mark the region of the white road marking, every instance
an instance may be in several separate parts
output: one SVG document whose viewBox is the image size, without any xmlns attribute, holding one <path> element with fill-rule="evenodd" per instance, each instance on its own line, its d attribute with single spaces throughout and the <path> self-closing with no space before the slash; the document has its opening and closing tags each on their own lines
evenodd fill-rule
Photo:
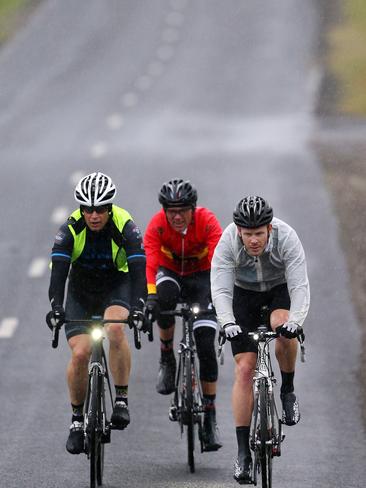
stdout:
<svg viewBox="0 0 366 488">
<path fill-rule="evenodd" d="M 135 83 L 135 85 L 139 90 L 144 91 L 148 90 L 151 86 L 152 85 L 152 81 L 151 77 L 147 75 L 142 75 L 144 76 L 139 77 Z"/>
<path fill-rule="evenodd" d="M 48 266 L 48 259 L 41 257 L 37 258 L 34 258 L 30 265 L 28 272 L 28 276 L 32 278 L 37 278 L 43 276 Z"/>
<path fill-rule="evenodd" d="M 108 116 L 106 121 L 109 128 L 113 130 L 117 130 L 120 129 L 123 125 L 124 124 L 124 120 L 122 115 L 118 113 L 114 113 Z"/>
<path fill-rule="evenodd" d="M 129 108 L 135 106 L 138 102 L 138 95 L 133 92 L 128 92 L 122 96 L 122 100 L 121 100 L 124 106 Z"/>
<path fill-rule="evenodd" d="M 165 21 L 168 25 L 175 26 L 179 26 L 183 23 L 184 19 L 184 15 L 182 14 L 183 13 L 171 11 L 173 12 L 169 12 L 166 16 Z"/>
<path fill-rule="evenodd" d="M 107 152 L 107 146 L 105 142 L 101 141 L 96 143 L 90 148 L 90 153 L 91 157 L 95 159 L 99 159 L 103 157 Z"/>
<path fill-rule="evenodd" d="M 162 40 L 167 43 L 173 43 L 179 40 L 179 31 L 175 28 L 167 28 L 163 30 L 162 36 Z"/>
<path fill-rule="evenodd" d="M 70 212 L 69 211 L 66 207 L 58 207 L 56 208 L 55 208 L 51 216 L 51 222 L 55 224 L 61 224 L 66 220 L 69 215 Z"/>
<path fill-rule="evenodd" d="M 148 73 L 152 76 L 156 77 L 161 75 L 164 69 L 164 67 L 162 63 L 158 61 L 154 61 L 150 63 L 148 67 Z"/>
<path fill-rule="evenodd" d="M 85 172 L 81 171 L 75 171 L 77 172 L 73 172 L 70 178 L 70 182 L 73 187 L 75 187 L 82 177 L 85 176 Z"/>
<path fill-rule="evenodd" d="M 171 0 L 170 3 L 172 8 L 177 10 L 184 9 L 187 5 L 187 0 Z"/>
<path fill-rule="evenodd" d="M 165 45 L 160 46 L 157 51 L 157 57 L 162 61 L 167 61 L 171 59 L 174 53 L 174 48 L 169 45 L 165 44 Z"/>
<path fill-rule="evenodd" d="M 4 318 L 1 323 L 0 326 L 0 338 L 8 338 L 12 337 L 18 325 L 18 319 L 13 317 L 8 317 L 10 318 Z"/>
</svg>

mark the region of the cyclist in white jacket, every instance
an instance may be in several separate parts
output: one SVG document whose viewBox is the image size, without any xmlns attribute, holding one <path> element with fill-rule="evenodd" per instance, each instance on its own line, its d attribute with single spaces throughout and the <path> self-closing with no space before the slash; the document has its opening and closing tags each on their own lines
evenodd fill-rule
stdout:
<svg viewBox="0 0 366 488">
<path fill-rule="evenodd" d="M 260 323 L 262 306 L 267 306 L 270 314 L 270 324 L 273 330 L 279 329 L 281 336 L 276 340 L 275 351 L 282 377 L 281 396 L 283 409 L 282 420 L 286 425 L 294 425 L 301 419 L 293 382 L 298 344 L 296 339 L 299 329 L 303 324 L 309 309 L 310 295 L 305 256 L 302 245 L 294 229 L 279 219 L 273 217 L 273 210 L 266 200 L 257 196 L 248 196 L 239 201 L 233 215 L 234 222 L 225 229 L 215 250 L 211 266 L 211 285 L 212 297 L 219 323 L 231 345 L 236 367 L 232 399 L 238 446 L 238 456 L 234 468 L 234 477 L 240 484 L 249 483 L 251 479 L 252 462 L 249 445 L 249 434 L 253 405 L 253 394 L 252 385 L 256 359 L 257 346 L 254 341 L 242 332 L 254 331 Z"/>
</svg>

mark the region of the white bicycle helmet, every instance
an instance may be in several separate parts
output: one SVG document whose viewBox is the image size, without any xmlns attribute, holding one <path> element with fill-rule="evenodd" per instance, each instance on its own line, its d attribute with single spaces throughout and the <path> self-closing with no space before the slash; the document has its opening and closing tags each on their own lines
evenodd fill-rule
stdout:
<svg viewBox="0 0 366 488">
<path fill-rule="evenodd" d="M 95 207 L 106 205 L 112 203 L 116 195 L 116 188 L 110 177 L 100 172 L 94 172 L 82 178 L 77 185 L 74 192 L 75 200 L 81 205 Z"/>
</svg>

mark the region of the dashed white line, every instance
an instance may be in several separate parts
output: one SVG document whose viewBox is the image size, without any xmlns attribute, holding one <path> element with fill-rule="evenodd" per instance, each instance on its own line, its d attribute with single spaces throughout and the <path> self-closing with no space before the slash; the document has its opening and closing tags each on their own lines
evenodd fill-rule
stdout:
<svg viewBox="0 0 366 488">
<path fill-rule="evenodd" d="M 51 216 L 51 222 L 55 224 L 62 224 L 67 218 L 69 214 L 69 210 L 65 207 L 59 207 L 55 208 Z"/>
<path fill-rule="evenodd" d="M 179 32 L 177 29 L 167 27 L 169 28 L 164 29 L 162 35 L 162 40 L 167 43 L 173 43 L 179 40 Z"/>
<path fill-rule="evenodd" d="M 44 275 L 45 272 L 48 266 L 48 260 L 45 258 L 40 257 L 38 258 L 34 258 L 31 263 L 28 272 L 28 276 L 32 278 L 38 278 Z"/>
<path fill-rule="evenodd" d="M 138 102 L 138 97 L 136 93 L 132 92 L 128 92 L 123 95 L 121 100 L 124 106 L 129 108 L 135 106 Z"/>
<path fill-rule="evenodd" d="M 171 2 L 170 3 L 172 8 L 175 9 L 179 10 L 184 9 L 187 5 L 187 0 L 171 0 Z"/>
<path fill-rule="evenodd" d="M 18 319 L 13 317 L 8 317 L 10 318 L 4 318 L 1 323 L 0 326 L 0 338 L 9 338 L 13 336 L 14 332 L 18 325 Z"/>
<path fill-rule="evenodd" d="M 171 45 L 164 45 L 160 46 L 157 51 L 157 57 L 162 61 L 167 61 L 173 57 L 174 51 L 173 47 L 169 46 Z"/>
<path fill-rule="evenodd" d="M 124 120 L 121 114 L 118 113 L 114 113 L 108 116 L 106 121 L 109 128 L 113 130 L 117 130 L 123 126 L 124 122 Z"/>
<path fill-rule="evenodd" d="M 161 75 L 164 69 L 164 67 L 162 63 L 158 61 L 154 61 L 150 63 L 148 67 L 148 73 L 152 76 L 156 77 Z"/>
<path fill-rule="evenodd" d="M 77 172 L 73 172 L 70 178 L 70 182 L 73 187 L 77 185 L 77 184 L 84 175 L 85 177 L 85 172 L 81 171 L 75 171 Z"/>
<path fill-rule="evenodd" d="M 103 157 L 107 152 L 107 144 L 101 141 L 96 143 L 90 148 L 90 151 L 91 157 L 95 159 L 99 159 Z"/>
<path fill-rule="evenodd" d="M 152 80 L 150 76 L 144 75 L 137 79 L 137 80 L 135 83 L 135 85 L 139 90 L 144 91 L 148 90 L 151 86 L 152 84 Z"/>
<path fill-rule="evenodd" d="M 168 25 L 175 26 L 181 26 L 184 20 L 184 16 L 181 12 L 177 12 L 171 11 L 173 12 L 169 12 L 166 16 L 165 21 Z"/>
</svg>

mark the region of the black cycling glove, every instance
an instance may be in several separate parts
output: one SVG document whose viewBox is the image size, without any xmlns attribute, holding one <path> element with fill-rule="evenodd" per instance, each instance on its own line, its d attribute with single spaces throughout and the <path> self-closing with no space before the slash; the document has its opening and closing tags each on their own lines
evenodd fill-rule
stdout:
<svg viewBox="0 0 366 488">
<path fill-rule="evenodd" d="M 157 320 L 158 316 L 159 316 L 160 308 L 158 297 L 159 296 L 156 293 L 152 294 L 148 294 L 146 304 L 146 314 L 149 320 L 153 321 Z"/>
<path fill-rule="evenodd" d="M 63 306 L 59 305 L 52 306 L 52 310 L 47 313 L 46 318 L 46 322 L 48 326 L 51 330 L 55 327 L 61 327 L 63 324 L 65 320 L 65 312 Z"/>
</svg>

